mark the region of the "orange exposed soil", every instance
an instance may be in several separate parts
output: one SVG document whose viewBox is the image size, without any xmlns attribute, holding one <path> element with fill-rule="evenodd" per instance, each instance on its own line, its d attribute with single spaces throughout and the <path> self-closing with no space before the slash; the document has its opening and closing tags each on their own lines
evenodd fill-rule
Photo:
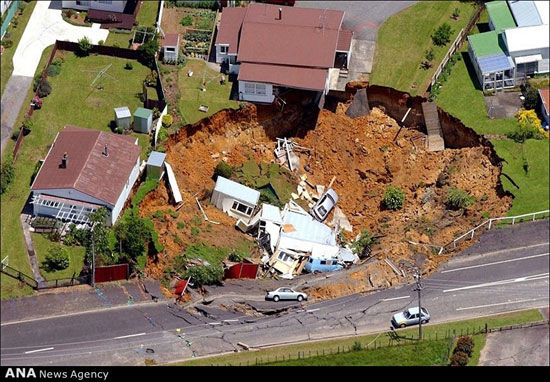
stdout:
<svg viewBox="0 0 550 382">
<path fill-rule="evenodd" d="M 253 240 L 234 228 L 235 220 L 208 204 L 210 192 L 214 186 L 212 178 L 214 168 L 221 159 L 236 167 L 251 158 L 258 163 L 274 161 L 275 137 L 292 136 L 298 144 L 311 149 L 310 156 L 300 152 L 301 165 L 296 175 L 308 174 L 308 182 L 326 186 L 335 175 L 333 187 L 339 196 L 338 204 L 353 226 L 353 233 L 346 236 L 351 240 L 363 229 L 381 236 L 372 255 L 390 259 L 397 267 L 420 266 L 427 274 L 450 255 L 435 255 L 427 248 L 407 244 L 406 240 L 428 244 L 444 244 L 481 222 L 483 217 L 503 215 L 511 206 L 511 198 L 498 193 L 499 169 L 491 164 L 482 147 L 478 147 L 429 152 L 424 149 L 424 135 L 415 130 L 403 128 L 394 144 L 399 127 L 395 121 L 375 107 L 368 116 L 351 119 L 344 114 L 347 105 L 340 104 L 335 113 L 325 110 L 320 111 L 315 128 L 303 127 L 303 108 L 299 105 L 287 105 L 283 113 L 270 107 L 246 105 L 242 110 L 225 110 L 185 128 L 165 142 L 168 163 L 173 167 L 184 202 L 177 219 L 165 213 L 165 223 L 153 218 L 161 242 L 167 249 L 149 269 L 152 274 L 159 276 L 170 258 L 182 252 L 186 244 L 199 241 L 228 248 L 243 240 Z M 381 261 L 343 279 L 309 290 L 314 298 L 335 297 L 376 287 L 393 285 L 399 278 L 387 264 Z M 146 196 L 140 207 L 141 215 L 151 215 L 157 211 L 174 209 L 170 193 L 162 183 L 155 191 Z M 447 211 L 444 204 L 448 186 L 458 187 L 476 198 L 476 202 L 464 212 Z M 403 208 L 397 211 L 385 210 L 382 206 L 383 192 L 389 184 L 399 187 L 407 194 Z M 220 225 L 203 222 L 198 235 L 191 234 L 191 219 L 200 213 L 193 195 L 200 199 L 208 217 Z M 435 183 L 442 172 L 448 175 L 447 185 L 439 187 Z M 186 228 L 178 229 L 177 222 L 183 222 Z M 303 170 L 309 164 L 309 173 Z M 175 240 L 175 233 L 182 240 Z"/>
</svg>

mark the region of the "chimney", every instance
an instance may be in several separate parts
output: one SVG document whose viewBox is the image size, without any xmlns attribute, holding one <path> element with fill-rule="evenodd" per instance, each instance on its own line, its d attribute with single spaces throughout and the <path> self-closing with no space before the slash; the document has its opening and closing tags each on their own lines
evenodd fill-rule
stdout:
<svg viewBox="0 0 550 382">
<path fill-rule="evenodd" d="M 282 18 L 282 8 L 278 8 L 278 20 L 281 20 Z"/>
<path fill-rule="evenodd" d="M 108 146 L 109 145 L 105 144 L 104 151 L 102 154 L 105 156 L 108 156 Z"/>
<path fill-rule="evenodd" d="M 63 155 L 62 160 L 61 167 L 63 168 L 67 168 L 68 158 L 66 151 Z"/>
</svg>

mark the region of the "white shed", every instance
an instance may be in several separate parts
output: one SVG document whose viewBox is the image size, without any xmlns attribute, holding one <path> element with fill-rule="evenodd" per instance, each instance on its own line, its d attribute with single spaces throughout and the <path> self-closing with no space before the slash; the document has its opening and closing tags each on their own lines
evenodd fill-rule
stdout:
<svg viewBox="0 0 550 382">
<path fill-rule="evenodd" d="M 125 106 L 123 107 L 114 108 L 116 126 L 119 127 L 123 127 L 124 129 L 128 129 L 130 128 L 131 120 L 131 116 L 132 116 L 128 107 Z"/>
<path fill-rule="evenodd" d="M 258 203 L 260 192 L 220 176 L 218 176 L 215 187 L 212 194 L 211 201 L 216 207 L 234 218 L 240 219 L 248 221 L 253 214 L 254 210 Z"/>
</svg>

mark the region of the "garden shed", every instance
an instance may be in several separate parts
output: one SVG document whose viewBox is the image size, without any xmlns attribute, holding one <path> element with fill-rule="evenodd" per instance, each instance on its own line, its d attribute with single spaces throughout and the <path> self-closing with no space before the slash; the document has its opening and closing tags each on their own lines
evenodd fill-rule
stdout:
<svg viewBox="0 0 550 382">
<path fill-rule="evenodd" d="M 212 194 L 211 203 L 232 217 L 248 221 L 252 215 L 260 197 L 260 192 L 218 175 L 215 187 Z"/>
<path fill-rule="evenodd" d="M 123 107 L 114 108 L 116 126 L 121 127 L 125 129 L 129 129 L 130 128 L 131 120 L 131 113 L 128 107 L 125 106 Z"/>
<path fill-rule="evenodd" d="M 164 169 L 164 163 L 167 154 L 155 151 L 152 151 L 147 161 L 146 168 L 146 174 L 147 178 L 152 178 L 156 180 L 160 179 L 163 173 Z"/>
<path fill-rule="evenodd" d="M 179 41 L 179 34 L 166 34 L 164 40 L 162 44 L 163 54 L 163 58 L 164 62 L 172 62 L 176 63 L 178 59 Z"/>
<path fill-rule="evenodd" d="M 134 128 L 133 126 L 134 131 L 144 133 L 150 133 L 152 128 L 152 110 L 140 107 L 138 107 L 134 113 Z"/>
</svg>

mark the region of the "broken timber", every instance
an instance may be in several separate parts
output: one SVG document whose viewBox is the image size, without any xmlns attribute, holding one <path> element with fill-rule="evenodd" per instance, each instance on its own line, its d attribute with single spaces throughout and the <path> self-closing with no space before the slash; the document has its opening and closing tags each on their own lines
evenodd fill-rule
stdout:
<svg viewBox="0 0 550 382">
<path fill-rule="evenodd" d="M 204 217 L 205 221 L 207 221 L 213 224 L 221 224 L 218 222 L 216 222 L 209 219 L 202 207 L 197 197 L 195 197 L 195 199 L 199 208 L 202 213 Z"/>
<path fill-rule="evenodd" d="M 435 103 L 431 102 L 423 102 L 422 107 L 427 132 L 426 145 L 428 151 L 439 151 L 444 150 L 444 140 L 442 135 L 442 131 L 439 119 L 437 108 Z"/>
</svg>

